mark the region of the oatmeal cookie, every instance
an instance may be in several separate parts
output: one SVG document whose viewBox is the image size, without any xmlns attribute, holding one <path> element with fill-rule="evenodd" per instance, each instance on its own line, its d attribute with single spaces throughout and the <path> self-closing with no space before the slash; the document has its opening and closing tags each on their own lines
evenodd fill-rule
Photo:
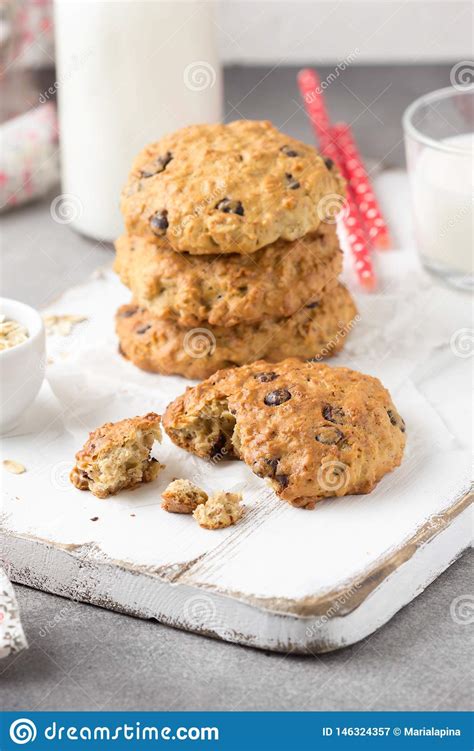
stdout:
<svg viewBox="0 0 474 751">
<path fill-rule="evenodd" d="M 165 374 L 177 374 L 196 379 L 206 378 L 220 368 L 245 364 L 264 357 L 270 361 L 277 361 L 289 356 L 304 357 L 328 357 L 340 350 L 352 326 L 357 310 L 349 293 L 343 285 L 339 284 L 323 293 L 318 300 L 314 300 L 289 318 L 267 320 L 253 324 L 242 324 L 230 328 L 218 327 L 183 328 L 174 322 L 157 318 L 145 309 L 133 304 L 122 306 L 116 313 L 116 328 L 122 354 L 143 370 Z"/>
<path fill-rule="evenodd" d="M 79 490 L 89 490 L 98 498 L 106 498 L 126 488 L 133 488 L 143 483 L 153 481 L 163 467 L 158 461 L 149 455 L 155 440 L 161 441 L 160 414 L 149 413 L 144 416 L 125 419 L 115 423 L 106 423 L 91 433 L 83 448 L 76 455 L 76 464 L 70 473 L 70 480 Z"/>
<path fill-rule="evenodd" d="M 258 251 L 254 255 L 196 256 L 175 253 L 165 240 L 155 242 L 146 238 L 122 236 L 116 243 L 115 269 L 124 284 L 129 287 L 136 302 L 160 318 L 173 319 L 183 326 L 196 326 L 205 321 L 213 325 L 228 327 L 269 318 L 289 317 L 302 306 L 318 296 L 322 289 L 334 285 L 342 269 L 342 255 L 334 225 L 323 224 L 317 232 L 291 243 L 280 240 Z"/>
<path fill-rule="evenodd" d="M 332 162 L 323 159 L 314 148 L 279 132 L 270 122 L 239 120 L 226 125 L 194 125 L 178 131 L 144 148 L 136 159 L 121 198 L 121 207 L 127 231 L 131 235 L 166 238 L 174 249 L 194 254 L 251 253 L 279 239 L 292 241 L 316 230 L 325 214 L 320 202 L 327 196 L 344 195 L 343 181 Z"/>
<path fill-rule="evenodd" d="M 228 458 L 242 459 L 259 477 L 268 478 L 278 496 L 297 507 L 313 508 L 316 502 L 324 498 L 370 492 L 382 477 L 401 463 L 405 442 L 405 425 L 392 401 L 389 393 L 376 378 L 345 368 L 332 368 L 323 363 L 304 362 L 291 358 L 275 364 L 262 361 L 244 367 L 220 371 L 204 382 L 190 389 L 168 406 L 162 423 L 170 438 L 179 446 L 204 458 L 212 458 L 217 448 L 225 451 Z"/>
<path fill-rule="evenodd" d="M 204 504 L 199 505 L 192 514 L 201 527 L 212 530 L 224 528 L 234 524 L 243 516 L 243 509 L 241 506 L 242 495 L 239 493 L 217 492 Z"/>
<path fill-rule="evenodd" d="M 170 483 L 162 494 L 163 501 L 161 507 L 165 510 L 172 513 L 190 514 L 201 504 L 205 503 L 209 498 L 206 492 L 188 480 L 184 479 L 175 479 Z"/>
</svg>

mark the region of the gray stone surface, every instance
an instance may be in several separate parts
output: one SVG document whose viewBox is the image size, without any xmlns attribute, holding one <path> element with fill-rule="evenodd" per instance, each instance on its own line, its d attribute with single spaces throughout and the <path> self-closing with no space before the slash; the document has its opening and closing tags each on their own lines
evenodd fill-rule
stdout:
<svg viewBox="0 0 474 751">
<path fill-rule="evenodd" d="M 454 598 L 472 592 L 472 554 L 466 554 L 414 601 L 400 612 L 384 627 L 364 641 L 335 653 L 303 657 L 268 653 L 224 643 L 57 597 L 19 586 L 15 587 L 30 649 L 0 663 L 2 704 L 5 709 L 56 710 L 435 710 L 467 710 L 471 708 L 472 686 L 469 673 L 472 650 L 472 629 L 452 619 L 449 608 Z"/>
<path fill-rule="evenodd" d="M 330 655 L 308 657 L 272 654 L 226 644 L 17 586 L 16 590 L 30 649 L 1 662 L 2 706 L 6 709 L 71 710 L 118 709 L 241 710 L 397 710 L 469 709 L 471 705 L 469 626 L 453 621 L 449 607 L 455 598 L 472 592 L 472 555 L 466 555 L 378 632 L 357 645 Z M 4 215 L 1 225 L 1 293 L 40 307 L 54 299 L 67 287 L 84 281 L 96 267 L 112 260 L 111 247 L 84 238 L 50 219 L 49 206 L 53 195 L 46 200 Z M 403 159 L 400 120 L 403 109 L 417 95 L 448 84 L 450 66 L 421 66 L 414 68 L 351 68 L 326 91 L 332 116 L 351 120 L 364 154 L 388 166 L 400 165 Z M 239 117 L 268 118 L 293 135 L 310 141 L 312 137 L 295 89 L 295 69 L 260 70 L 234 68 L 226 72 L 226 107 L 229 120 Z"/>
</svg>

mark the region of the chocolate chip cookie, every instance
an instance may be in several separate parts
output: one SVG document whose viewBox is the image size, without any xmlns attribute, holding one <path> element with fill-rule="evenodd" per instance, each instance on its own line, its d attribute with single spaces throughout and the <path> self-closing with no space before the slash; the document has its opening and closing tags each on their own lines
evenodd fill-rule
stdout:
<svg viewBox="0 0 474 751">
<path fill-rule="evenodd" d="M 387 391 L 378 379 L 347 368 L 332 368 L 323 363 L 305 362 L 291 358 L 278 363 L 260 361 L 244 367 L 220 371 L 199 385 L 189 389 L 168 407 L 163 419 L 163 425 L 170 438 L 179 446 L 204 458 L 213 458 L 217 444 L 228 458 L 242 459 L 258 477 L 267 479 L 281 498 L 298 507 L 313 508 L 316 502 L 327 497 L 367 493 L 375 487 L 382 477 L 401 463 L 405 442 L 405 425 Z"/>
<path fill-rule="evenodd" d="M 116 315 L 116 328 L 120 343 L 121 353 L 141 369 L 164 374 L 177 374 L 196 379 L 206 378 L 218 369 L 248 363 L 263 357 L 270 361 L 277 361 L 289 356 L 322 358 L 330 356 L 340 350 L 353 325 L 357 311 L 349 292 L 342 284 L 338 283 L 289 317 L 278 319 L 269 319 L 253 324 L 242 324 L 229 328 L 208 325 L 195 328 L 183 328 L 175 322 L 157 318 L 146 309 L 134 304 L 121 306 Z"/>
<path fill-rule="evenodd" d="M 124 284 L 130 288 L 135 301 L 158 317 L 173 319 L 183 326 L 197 326 L 206 321 L 212 325 L 228 327 L 269 318 L 289 317 L 302 306 L 317 298 L 322 289 L 334 284 L 342 269 L 342 255 L 334 225 L 323 224 L 317 232 L 290 243 L 280 240 L 250 255 L 200 256 L 174 252 L 165 239 L 155 242 L 145 238 L 123 236 L 116 241 L 115 269 Z"/>
<path fill-rule="evenodd" d="M 324 216 L 319 203 L 324 196 L 344 195 L 343 182 L 334 165 L 324 161 L 314 148 L 279 132 L 270 122 L 239 120 L 226 125 L 195 125 L 180 130 L 146 147 L 136 159 L 121 198 L 121 208 L 128 234 L 160 239 L 165 238 L 174 249 L 194 254 L 251 253 L 279 239 L 292 241 L 316 230 Z"/>
</svg>

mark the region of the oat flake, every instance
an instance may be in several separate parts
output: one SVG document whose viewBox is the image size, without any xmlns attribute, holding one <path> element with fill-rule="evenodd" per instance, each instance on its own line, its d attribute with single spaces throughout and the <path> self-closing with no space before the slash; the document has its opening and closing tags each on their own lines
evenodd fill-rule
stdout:
<svg viewBox="0 0 474 751">
<path fill-rule="evenodd" d="M 5 459 L 7 460 L 3 460 L 3 465 L 5 469 L 11 473 L 16 474 L 21 474 L 27 471 L 26 470 L 25 466 L 20 463 L 13 460 Z"/>
<path fill-rule="evenodd" d="M 86 316 L 70 314 L 59 315 L 53 314 L 43 316 L 43 320 L 48 334 L 60 335 L 61 336 L 68 336 L 71 332 L 75 325 L 87 320 Z"/>
<path fill-rule="evenodd" d="M 16 321 L 11 319 L 7 319 L 5 315 L 1 313 L 0 318 L 0 351 L 6 350 L 18 345 L 26 341 L 29 335 L 26 327 Z"/>
</svg>

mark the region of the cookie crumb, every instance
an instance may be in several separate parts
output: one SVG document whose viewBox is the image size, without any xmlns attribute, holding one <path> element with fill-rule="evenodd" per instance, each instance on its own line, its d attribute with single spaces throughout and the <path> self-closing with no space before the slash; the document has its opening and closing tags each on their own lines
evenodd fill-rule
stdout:
<svg viewBox="0 0 474 751">
<path fill-rule="evenodd" d="M 21 474 L 26 472 L 26 467 L 20 463 L 13 460 L 5 459 L 7 460 L 3 460 L 3 465 L 5 469 L 11 473 L 16 474 Z"/>
<path fill-rule="evenodd" d="M 206 503 L 199 505 L 193 513 L 194 517 L 201 527 L 208 529 L 221 529 L 235 524 L 243 515 L 243 509 L 240 504 L 242 499 L 242 494 L 238 493 L 230 493 L 219 491 L 212 496 Z"/>
<path fill-rule="evenodd" d="M 173 513 L 180 513 L 189 514 L 193 513 L 198 506 L 208 501 L 208 496 L 206 492 L 188 480 L 184 479 L 174 479 L 167 487 L 162 494 L 162 508 L 166 511 Z"/>
</svg>

